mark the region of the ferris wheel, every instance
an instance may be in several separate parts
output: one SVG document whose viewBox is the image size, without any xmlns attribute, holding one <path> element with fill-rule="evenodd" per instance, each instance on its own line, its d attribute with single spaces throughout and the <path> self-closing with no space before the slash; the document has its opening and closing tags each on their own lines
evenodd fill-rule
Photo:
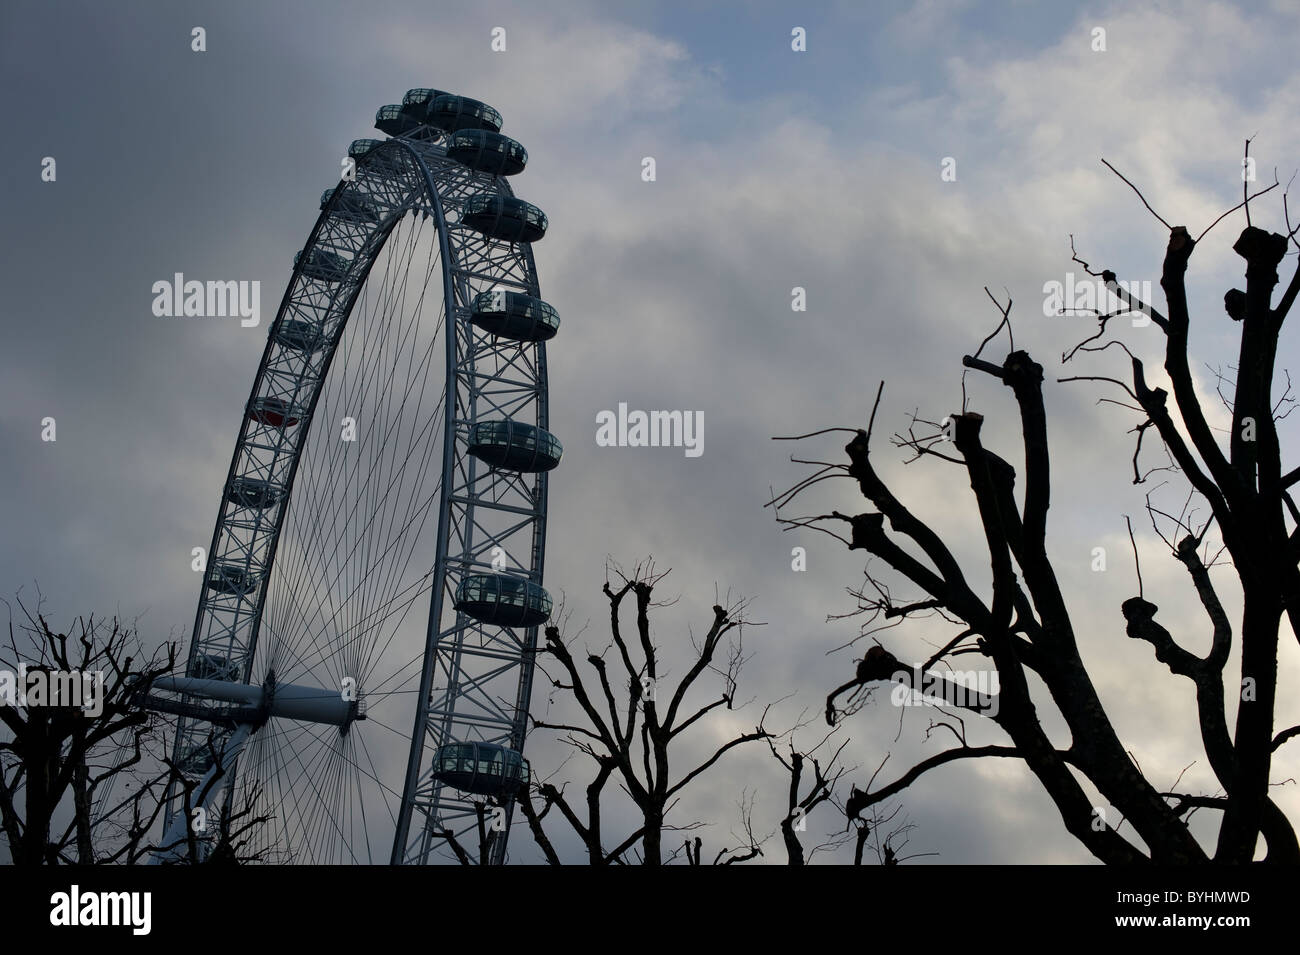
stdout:
<svg viewBox="0 0 1300 955">
<path fill-rule="evenodd" d="M 514 196 L 507 179 L 527 165 L 524 146 L 500 133 L 502 116 L 486 103 L 432 89 L 416 89 L 377 113 L 375 127 L 390 138 L 353 141 L 343 179 L 321 197 L 319 217 L 299 253 L 253 383 L 221 498 L 183 676 L 156 682 L 145 705 L 179 717 L 172 760 L 213 799 L 250 799 L 269 820 L 253 835 L 280 862 L 425 864 L 449 856 L 447 834 L 477 833 L 490 810 L 491 862 L 503 863 L 514 798 L 530 783 L 523 749 L 538 630 L 553 605 L 543 583 L 548 473 L 561 461 L 561 443 L 548 429 L 546 343 L 559 330 L 557 311 L 541 299 L 531 246 L 548 228 L 541 209 Z M 172 798 L 168 832 L 183 833 L 189 819 Z"/>
</svg>

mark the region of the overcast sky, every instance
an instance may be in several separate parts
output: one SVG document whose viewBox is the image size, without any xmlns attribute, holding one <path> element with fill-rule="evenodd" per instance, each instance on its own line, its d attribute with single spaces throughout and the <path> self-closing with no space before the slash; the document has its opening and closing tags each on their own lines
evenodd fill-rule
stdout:
<svg viewBox="0 0 1300 955">
<path fill-rule="evenodd" d="M 1242 141 L 1253 135 L 1260 180 L 1288 179 L 1300 163 L 1297 3 L 824 3 L 420 3 L 6 3 L 0 6 L 0 88 L 6 132 L 0 207 L 8 237 L 0 264 L 0 594 L 43 592 L 55 617 L 92 612 L 136 618 L 148 639 L 187 638 L 199 589 L 189 550 L 206 543 L 270 317 L 347 142 L 371 132 L 374 110 L 416 86 L 446 88 L 493 103 L 531 156 L 514 189 L 548 213 L 551 231 L 535 249 L 543 296 L 562 312 L 562 332 L 549 349 L 551 424 L 566 449 L 551 482 L 547 582 L 580 624 L 601 630 L 606 555 L 629 565 L 648 554 L 673 571 L 660 590 L 681 599 L 654 619 L 662 652 L 685 662 L 689 627 L 706 628 L 717 587 L 753 597 L 742 696 L 756 702 L 691 743 L 698 753 L 757 720 L 760 702 L 783 699 L 774 725 L 818 712 L 868 644 L 832 652 L 858 633 L 847 588 L 860 584 L 864 560 L 824 535 L 782 533 L 763 502 L 807 473 L 772 436 L 864 424 L 883 378 L 878 467 L 906 502 L 944 533 L 981 587 L 987 584 L 967 480 L 941 461 L 909 464 L 883 440 L 914 412 L 936 420 L 961 405 L 961 363 L 999 318 L 982 287 L 1012 298 L 1015 341 L 1044 365 L 1055 470 L 1049 546 L 1074 612 L 1082 651 L 1125 743 L 1156 785 L 1167 788 L 1190 762 L 1183 789 L 1215 791 L 1195 730 L 1193 691 L 1125 635 L 1119 602 L 1136 593 L 1123 514 L 1139 515 L 1145 489 L 1131 486 L 1132 413 L 1097 401 L 1100 385 L 1053 383 L 1057 375 L 1123 373 L 1108 354 L 1061 373 L 1060 352 L 1090 332 L 1081 320 L 1044 317 L 1042 286 L 1071 272 L 1069 234 L 1085 260 L 1156 288 L 1167 233 L 1101 159 L 1121 169 L 1165 218 L 1198 231 L 1240 199 Z M 915 850 L 945 863 L 1089 862 L 1030 773 L 1012 762 L 958 764 L 930 774 L 901 800 Z M 1243 278 L 1231 245 L 1244 223 L 1237 215 L 1211 232 L 1191 262 L 1194 366 L 1212 397 L 1212 367 L 1236 356 L 1221 294 Z M 683 807 L 680 821 L 707 820 L 706 851 L 730 843 L 741 790 L 759 788 L 759 829 L 773 830 L 781 812 L 780 771 L 765 748 L 730 756 Z M 888 753 L 881 783 L 949 741 L 924 738 L 927 715 L 878 703 L 842 728 L 859 787 Z M 174 274 L 262 282 L 263 324 L 171 321 L 153 316 L 151 285 Z M 597 447 L 596 413 L 628 408 L 698 410 L 705 420 L 703 450 Z M 1190 649 L 1204 653 L 1210 634 L 1186 576 L 1143 521 L 1136 521 L 1148 596 Z M 986 415 L 985 442 L 1016 460 L 1014 407 L 1000 384 L 970 378 L 971 408 Z M 921 660 L 951 631 L 919 625 L 884 638 L 898 657 Z M 795 510 L 865 508 L 846 481 Z M 1161 341 L 1151 328 L 1123 333 L 1155 377 Z M 563 758 L 557 744 L 535 738 L 528 752 L 541 771 Z M 1254 224 L 1281 231 L 1281 204 L 1261 199 Z M 798 455 L 836 460 L 844 439 L 802 445 Z M 1300 722 L 1296 695 L 1280 695 L 1278 725 Z M 511 839 L 515 860 L 540 858 L 522 828 Z M 1186 492 L 1174 475 L 1161 500 L 1177 510 Z M 818 833 L 842 824 L 825 808 L 808 823 Z M 1300 664 L 1294 640 L 1282 641 L 1284 673 Z M 1288 813 L 1300 810 L 1294 784 L 1277 792 Z M 1282 365 L 1295 366 L 1295 333 L 1284 335 Z M 791 571 L 793 546 L 807 547 L 807 572 Z M 1091 570 L 1093 547 L 1108 548 L 1108 571 Z M 57 442 L 40 441 L 44 417 L 57 419 Z M 193 26 L 207 30 L 207 52 L 191 51 Z M 791 311 L 793 287 L 806 288 L 807 312 Z M 57 159 L 57 181 L 40 181 L 45 156 Z M 495 26 L 507 29 L 506 52 L 489 48 Z M 656 182 L 640 179 L 645 156 L 656 158 Z M 807 51 L 791 50 L 793 28 L 805 28 Z"/>
</svg>

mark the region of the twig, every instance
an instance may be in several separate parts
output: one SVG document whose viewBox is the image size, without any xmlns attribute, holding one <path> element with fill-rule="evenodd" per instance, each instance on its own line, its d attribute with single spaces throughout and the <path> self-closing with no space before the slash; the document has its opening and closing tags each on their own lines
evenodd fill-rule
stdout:
<svg viewBox="0 0 1300 955">
<path fill-rule="evenodd" d="M 1115 169 L 1108 161 L 1103 158 L 1102 163 L 1108 167 L 1112 172 L 1133 189 L 1145 206 L 1166 228 L 1172 231 L 1172 226 L 1152 208 L 1145 198 L 1140 190 L 1129 180 Z"/>
</svg>

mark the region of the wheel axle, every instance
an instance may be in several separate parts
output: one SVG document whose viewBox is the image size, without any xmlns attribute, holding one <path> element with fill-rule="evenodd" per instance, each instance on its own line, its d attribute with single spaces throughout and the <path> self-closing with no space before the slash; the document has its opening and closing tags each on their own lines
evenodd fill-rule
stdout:
<svg viewBox="0 0 1300 955">
<path fill-rule="evenodd" d="M 366 718 L 359 700 L 347 700 L 342 692 L 294 684 L 276 684 L 273 673 L 262 686 L 224 681 L 183 677 L 168 677 L 154 680 L 153 689 L 208 701 L 231 704 L 254 711 L 262 716 L 262 722 L 271 717 L 338 726 L 344 734 L 352 722 Z M 167 709 L 171 701 L 150 696 L 145 699 L 144 706 L 154 709 Z"/>
</svg>

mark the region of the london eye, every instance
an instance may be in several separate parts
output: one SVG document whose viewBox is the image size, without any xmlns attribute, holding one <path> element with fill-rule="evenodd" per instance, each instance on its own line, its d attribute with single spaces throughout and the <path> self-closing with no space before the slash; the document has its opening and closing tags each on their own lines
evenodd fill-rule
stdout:
<svg viewBox="0 0 1300 955">
<path fill-rule="evenodd" d="M 548 229 L 542 210 L 515 196 L 508 180 L 525 169 L 525 147 L 501 133 L 502 116 L 486 103 L 433 89 L 417 89 L 377 113 L 375 126 L 386 138 L 353 141 L 341 181 L 321 195 L 319 215 L 300 249 L 253 382 L 221 495 L 183 675 L 155 683 L 146 705 L 178 716 L 172 761 L 210 802 L 248 799 L 267 820 L 255 836 L 277 862 L 426 864 L 450 857 L 447 836 L 479 831 L 487 811 L 493 833 L 489 862 L 503 863 L 515 797 L 529 785 L 523 750 L 537 636 L 553 605 L 543 584 L 548 473 L 561 461 L 561 443 L 548 429 L 546 342 L 558 332 L 559 315 L 541 296 L 531 247 Z M 182 831 L 190 816 L 173 792 L 168 831 Z"/>
</svg>

